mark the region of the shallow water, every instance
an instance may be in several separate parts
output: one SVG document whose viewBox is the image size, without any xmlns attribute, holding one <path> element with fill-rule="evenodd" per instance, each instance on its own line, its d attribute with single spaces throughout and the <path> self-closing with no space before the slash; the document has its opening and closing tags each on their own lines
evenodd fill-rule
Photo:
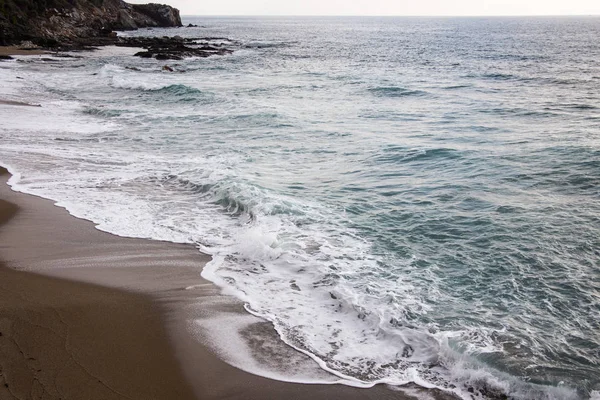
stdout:
<svg viewBox="0 0 600 400">
<path fill-rule="evenodd" d="M 134 58 L 117 49 L 104 49 L 85 59 L 0 63 L 3 97 L 43 103 L 42 109 L 0 108 L 0 162 L 16 173 L 13 188 L 55 199 L 74 215 L 94 220 L 100 228 L 121 235 L 195 243 L 215 258 L 202 274 L 246 302 L 250 312 L 272 321 L 283 340 L 314 358 L 318 365 L 355 385 L 418 383 L 442 388 L 470 399 L 469 387 L 481 399 L 501 393 L 520 399 L 596 398 L 600 389 L 600 87 L 600 18 L 187 18 L 202 27 L 128 33 L 230 38 L 213 40 L 236 50 L 233 55 L 168 63 L 181 73 L 161 72 L 162 62 Z"/>
</svg>

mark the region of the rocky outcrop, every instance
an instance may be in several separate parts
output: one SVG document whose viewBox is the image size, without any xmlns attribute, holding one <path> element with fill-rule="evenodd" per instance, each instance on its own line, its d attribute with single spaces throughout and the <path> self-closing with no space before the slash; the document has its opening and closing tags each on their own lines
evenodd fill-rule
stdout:
<svg viewBox="0 0 600 400">
<path fill-rule="evenodd" d="M 31 40 L 46 47 L 56 43 L 67 43 L 82 38 L 90 38 L 108 36 L 112 30 L 131 30 L 143 27 L 175 27 L 182 26 L 179 11 L 167 5 L 156 4 L 134 5 L 118 0 L 0 0 L 0 45 L 12 44 L 25 40 Z"/>
<path fill-rule="evenodd" d="M 115 44 L 118 46 L 143 48 L 147 51 L 137 52 L 135 56 L 146 58 L 154 58 L 158 60 L 179 60 L 190 57 L 200 57 L 204 58 L 214 55 L 222 55 L 231 54 L 232 50 L 227 49 L 221 43 L 212 43 L 211 38 L 183 38 L 179 36 L 173 37 L 127 37 L 119 38 Z"/>
<path fill-rule="evenodd" d="M 119 30 L 134 30 L 138 29 L 138 25 L 128 10 L 124 9 L 120 9 L 118 15 L 117 22 L 115 28 L 119 28 Z"/>
<path fill-rule="evenodd" d="M 132 9 L 134 16 L 143 17 L 135 22 L 140 26 L 182 26 L 180 15 L 178 10 L 166 5 L 151 3 L 149 4 L 136 4 L 132 5 Z"/>
</svg>

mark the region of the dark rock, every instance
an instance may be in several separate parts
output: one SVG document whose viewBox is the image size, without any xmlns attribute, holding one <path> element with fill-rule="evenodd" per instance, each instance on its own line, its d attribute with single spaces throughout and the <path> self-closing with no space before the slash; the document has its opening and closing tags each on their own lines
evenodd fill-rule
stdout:
<svg viewBox="0 0 600 400">
<path fill-rule="evenodd" d="M 33 42 L 39 46 L 45 48 L 50 48 L 50 49 L 59 47 L 61 43 L 57 40 L 53 38 L 48 38 L 41 37 L 33 39 Z"/>
<path fill-rule="evenodd" d="M 186 57 L 208 57 L 212 55 L 223 55 L 233 53 L 227 48 L 204 45 L 198 45 L 197 38 L 183 38 L 179 36 L 173 37 L 133 37 L 119 38 L 115 44 L 124 47 L 140 47 L 146 49 L 146 51 L 136 53 L 135 56 L 147 58 L 155 58 L 159 60 L 180 60 Z"/>
<path fill-rule="evenodd" d="M 158 60 L 183 60 L 183 57 L 174 54 L 166 53 L 160 53 L 155 56 L 155 58 Z"/>
<path fill-rule="evenodd" d="M 174 70 L 174 69 L 167 65 L 166 65 L 162 67 L 163 72 L 164 71 L 173 72 Z"/>
<path fill-rule="evenodd" d="M 412 346 L 408 345 L 406 345 L 403 349 L 402 353 L 402 357 L 405 358 L 410 358 L 414 354 L 414 350 Z"/>
<path fill-rule="evenodd" d="M 62 58 L 66 58 L 79 59 L 83 58 L 82 56 L 78 56 L 69 54 L 65 54 L 57 53 L 52 55 L 54 56 L 52 57 Z"/>
<path fill-rule="evenodd" d="M 122 30 L 136 30 L 139 28 L 138 27 L 134 19 L 129 12 L 125 9 L 121 9 L 118 13 L 118 27 Z"/>
<path fill-rule="evenodd" d="M 197 27 L 199 26 L 191 23 L 187 25 L 188 28 Z"/>
<path fill-rule="evenodd" d="M 142 58 L 151 58 L 153 57 L 153 53 L 146 51 L 144 52 L 138 52 L 134 54 L 134 56 L 138 56 Z"/>
<path fill-rule="evenodd" d="M 155 26 L 168 27 L 181 27 L 182 25 L 179 10 L 166 5 L 152 3 L 148 4 L 132 4 L 132 10 L 139 14 L 143 15 L 156 22 Z"/>
<path fill-rule="evenodd" d="M 14 58 L 12 56 L 6 55 L 0 55 L 0 61 L 7 60 L 13 60 Z M 1 333 L 0 335 L 1 337 Z"/>
<path fill-rule="evenodd" d="M 19 50 L 39 50 L 39 46 L 38 46 L 31 41 L 22 41 L 19 46 L 18 45 Z"/>
<path fill-rule="evenodd" d="M 182 25 L 178 10 L 167 5 L 155 4 L 140 4 L 132 5 L 120 0 L 0 0 L 0 45 L 9 45 L 18 43 L 24 40 L 29 40 L 46 48 L 56 48 L 62 46 L 70 46 L 75 41 L 85 38 L 105 37 L 115 30 L 131 30 L 140 27 L 178 27 Z"/>
</svg>

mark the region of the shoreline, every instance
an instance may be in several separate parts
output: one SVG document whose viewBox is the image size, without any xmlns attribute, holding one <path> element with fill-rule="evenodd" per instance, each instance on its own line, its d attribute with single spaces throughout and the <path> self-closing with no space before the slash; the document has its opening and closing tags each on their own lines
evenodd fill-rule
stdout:
<svg viewBox="0 0 600 400">
<path fill-rule="evenodd" d="M 20 106 L 29 107 L 41 107 L 41 105 L 37 104 L 33 104 L 24 102 L 9 100 L 7 100 L 0 98 L 0 105 Z"/>
<path fill-rule="evenodd" d="M 220 294 L 220 289 L 200 277 L 200 270 L 209 259 L 192 246 L 140 239 L 124 238 L 97 230 L 91 222 L 75 218 L 48 200 L 12 191 L 6 182 L 9 175 L 0 166 L 0 261 L 0 285 L 12 289 L 0 297 L 0 332 L 11 332 L 0 337 L 1 394 L 4 389 L 27 393 L 42 390 L 50 398 L 79 398 L 83 392 L 88 399 L 130 398 L 151 399 L 263 399 L 292 397 L 298 399 L 409 399 L 414 397 L 382 385 L 364 389 L 338 384 L 309 384 L 284 382 L 255 375 L 230 365 L 215 354 L 217 350 L 190 333 L 190 321 L 209 320 L 218 314 L 234 318 L 253 318 L 236 299 Z M 241 334 L 265 360 L 277 356 L 269 345 L 277 340 L 284 357 L 299 355 L 280 340 L 269 323 L 256 318 L 255 322 L 247 325 Z M 413 394 L 425 393 L 436 398 L 451 398 L 445 394 L 411 385 L 403 388 Z M 13 320 L 25 321 L 34 314 L 35 322 L 15 330 Z M 10 341 L 20 344 L 19 350 L 10 352 Z M 48 375 L 61 384 L 52 389 Z M 65 371 L 69 371 L 69 379 L 57 379 Z M 65 364 L 69 356 L 74 360 L 73 364 Z M 69 335 L 59 335 L 65 328 Z M 65 350 L 48 352 L 48 348 Z M 32 299 L 23 305 L 23 299 Z"/>
<path fill-rule="evenodd" d="M 39 222 L 40 215 L 29 207 L 39 199 L 32 197 L 30 202 L 15 202 L 13 196 L 7 196 L 4 171 L 0 168 L 0 195 L 0 235 L 3 245 L 1 251 L 0 276 L 0 364 L 2 377 L 0 392 L 2 399 L 43 398 L 75 398 L 98 399 L 140 398 L 167 398 L 172 395 L 182 399 L 195 399 L 193 391 L 184 378 L 168 342 L 166 331 L 159 316 L 159 309 L 145 295 L 54 277 L 53 268 L 41 269 L 45 256 L 52 253 L 45 245 L 35 246 L 32 253 L 21 253 L 38 240 L 44 241 L 44 233 L 49 228 L 42 225 L 39 236 L 21 236 L 31 232 L 29 224 L 52 223 L 52 218 Z"/>
</svg>

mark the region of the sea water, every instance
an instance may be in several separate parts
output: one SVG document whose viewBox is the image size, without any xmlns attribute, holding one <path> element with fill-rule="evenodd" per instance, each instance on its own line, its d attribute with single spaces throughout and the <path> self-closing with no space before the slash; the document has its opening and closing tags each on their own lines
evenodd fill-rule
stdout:
<svg viewBox="0 0 600 400">
<path fill-rule="evenodd" d="M 100 229 L 120 235 L 192 243 L 214 258 L 201 274 L 245 302 L 248 311 L 271 322 L 283 341 L 313 358 L 316 365 L 348 384 L 367 387 L 381 382 L 399 386 L 409 382 L 450 391 L 464 398 L 504 396 L 520 399 L 598 399 L 600 381 L 600 18 L 278 18 L 186 18 L 198 28 L 140 30 L 127 35 L 205 37 L 236 51 L 232 55 L 163 62 L 132 57 L 129 50 L 106 48 L 81 58 L 32 57 L 0 64 L 3 98 L 43 104 L 41 108 L 0 106 L 0 164 L 10 167 L 12 188 L 52 199 L 76 216 L 94 221 Z M 175 72 L 161 70 L 168 63 Z"/>
</svg>

